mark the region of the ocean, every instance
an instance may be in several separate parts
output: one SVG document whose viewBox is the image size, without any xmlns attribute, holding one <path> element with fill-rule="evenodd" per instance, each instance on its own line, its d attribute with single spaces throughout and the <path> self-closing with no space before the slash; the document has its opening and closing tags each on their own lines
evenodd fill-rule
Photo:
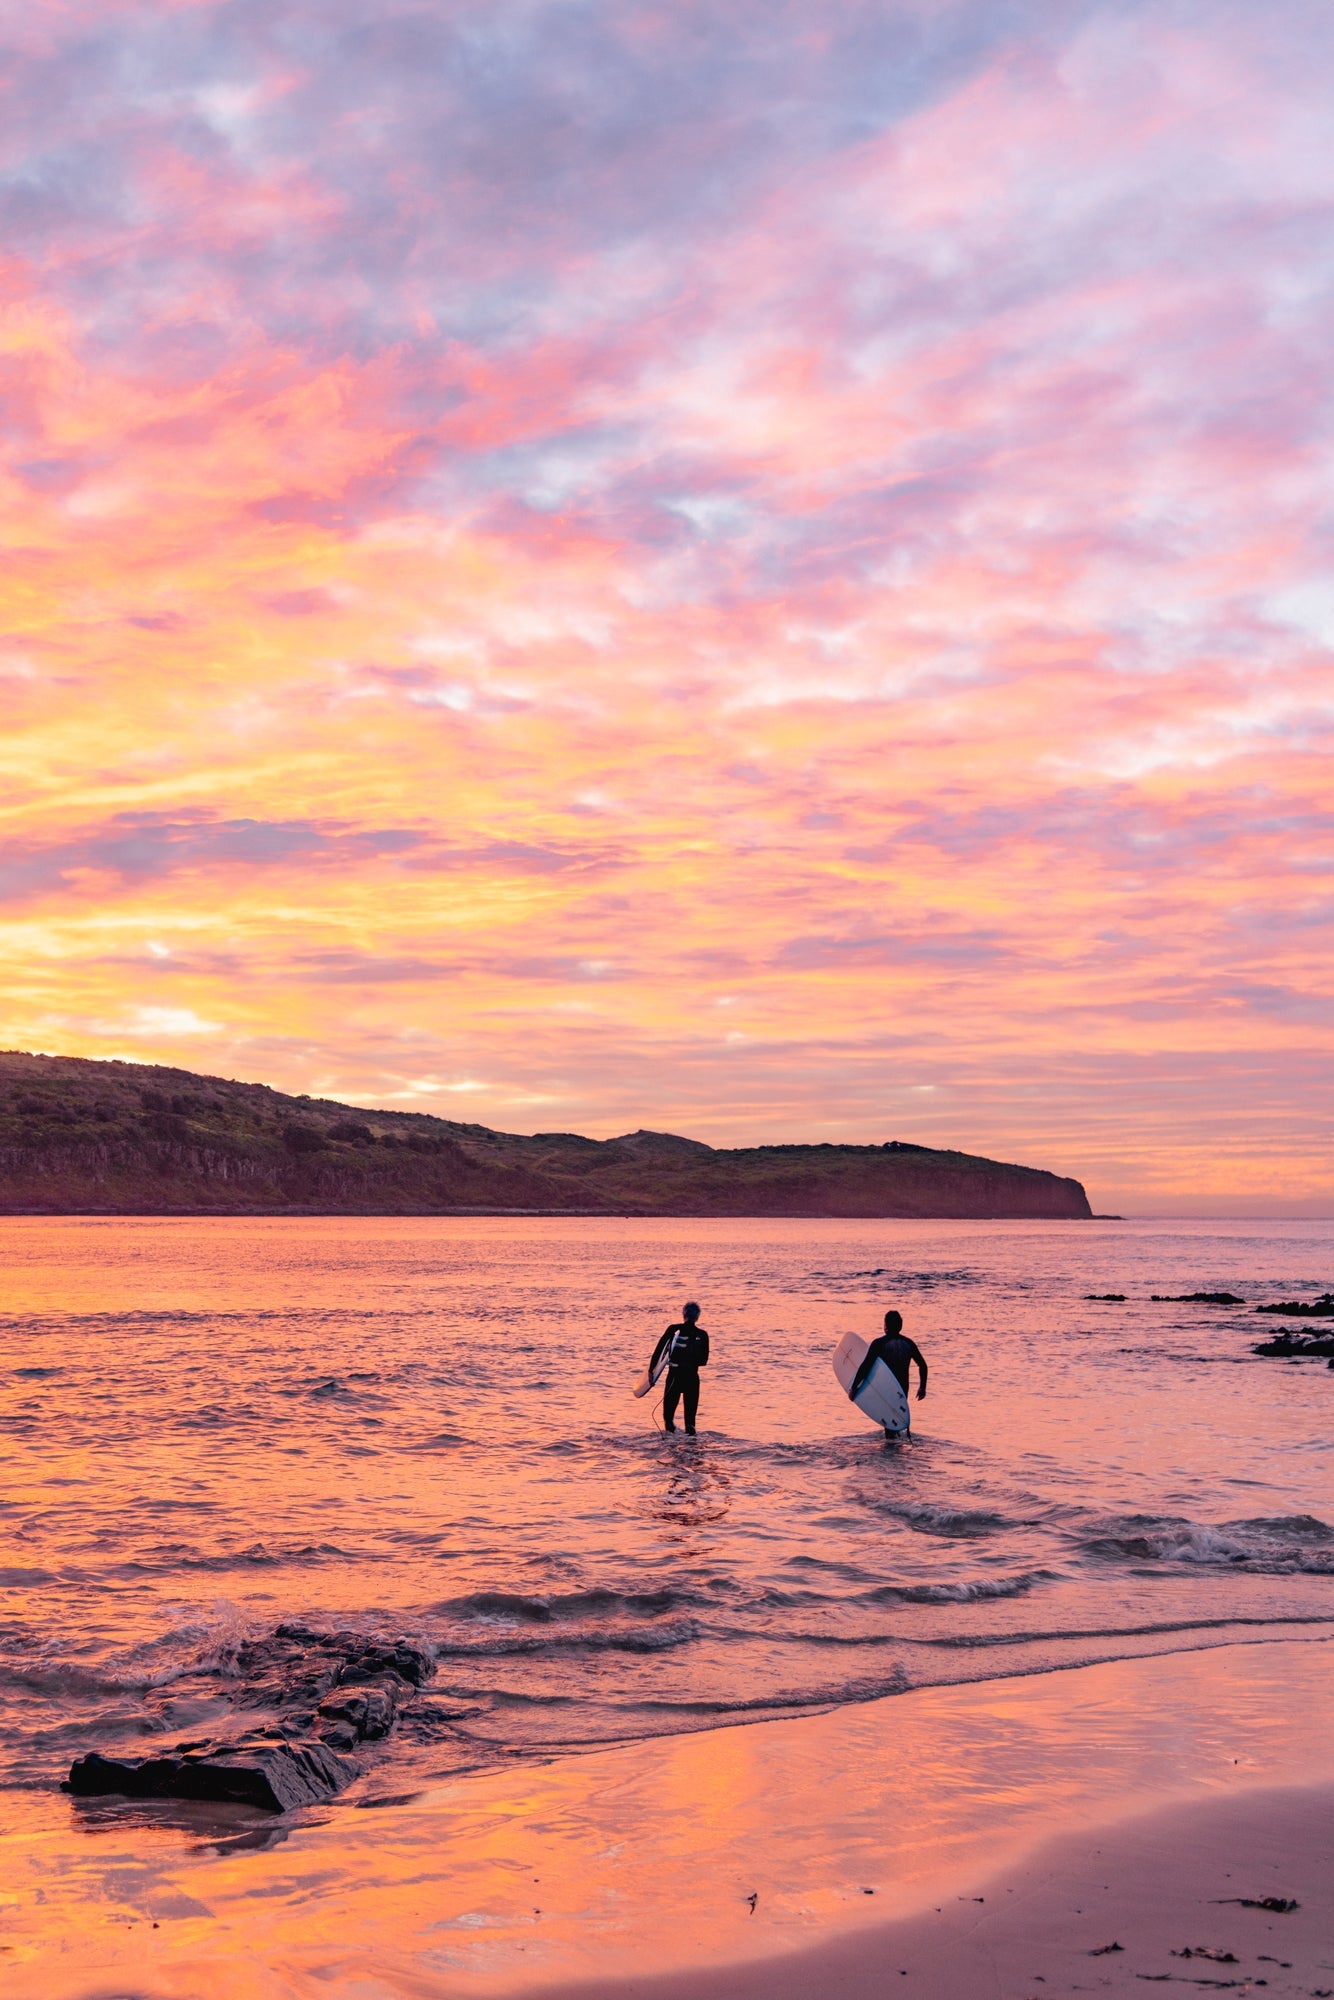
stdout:
<svg viewBox="0 0 1334 2000">
<path fill-rule="evenodd" d="M 0 1403 L 0 1784 L 51 1789 L 85 1750 L 141 1755 L 222 1726 L 236 1694 L 238 1648 L 284 1624 L 409 1637 L 434 1652 L 436 1675 L 357 1783 L 363 1801 L 530 1757 L 855 1704 L 911 1688 L 1044 1673 L 1078 1664 L 1310 1635 L 1334 1626 L 1334 1374 L 1324 1363 L 1259 1360 L 1250 1349 L 1279 1325 L 1253 1307 L 1334 1286 L 1334 1225 L 1315 1222 L 884 1222 L 501 1218 L 7 1219 Z M 873 1334 L 892 1305 L 928 1356 L 931 1381 L 908 1444 L 888 1444 L 841 1395 L 829 1359 L 844 1330 Z M 656 1338 L 692 1297 L 713 1340 L 696 1438 L 668 1437 L 629 1391 Z M 1245 1304 L 1224 1308 L 1152 1295 L 1235 1291 Z"/>
</svg>

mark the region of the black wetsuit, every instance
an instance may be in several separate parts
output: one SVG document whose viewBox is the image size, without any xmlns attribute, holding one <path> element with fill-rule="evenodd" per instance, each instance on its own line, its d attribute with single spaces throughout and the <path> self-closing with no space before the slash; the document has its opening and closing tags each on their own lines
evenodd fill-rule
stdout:
<svg viewBox="0 0 1334 2000">
<path fill-rule="evenodd" d="M 854 1399 L 869 1374 L 876 1360 L 883 1360 L 900 1384 L 906 1397 L 909 1391 L 909 1366 L 915 1360 L 920 1370 L 919 1389 L 924 1393 L 927 1380 L 927 1363 L 914 1342 L 901 1334 L 883 1334 L 870 1344 L 867 1352 L 854 1377 L 849 1396 Z"/>
<path fill-rule="evenodd" d="M 683 1404 L 686 1434 L 694 1434 L 700 1390 L 699 1369 L 709 1362 L 709 1335 L 704 1329 L 688 1321 L 669 1326 L 655 1348 L 649 1368 L 655 1368 L 667 1349 L 671 1349 L 663 1403 L 664 1428 L 673 1432 L 678 1403 Z"/>
</svg>

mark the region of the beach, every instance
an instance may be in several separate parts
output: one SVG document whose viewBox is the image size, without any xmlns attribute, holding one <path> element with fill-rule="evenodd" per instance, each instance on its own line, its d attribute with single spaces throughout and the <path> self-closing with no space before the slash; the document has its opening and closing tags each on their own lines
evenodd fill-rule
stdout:
<svg viewBox="0 0 1334 2000">
<path fill-rule="evenodd" d="M 810 1717 L 619 1747 L 460 1780 L 372 1810 L 338 1807 L 294 1827 L 232 1809 L 26 1797 L 4 1840 L 6 1990 L 18 1999 L 275 2000 L 278 1995 L 408 1996 L 642 1993 L 657 2000 L 882 1993 L 888 1972 L 929 1996 L 1113 1990 L 1145 1978 L 1268 1980 L 1271 1993 L 1314 1991 L 1334 1954 L 1328 1883 L 1334 1848 L 1334 1701 L 1326 1640 L 1242 1646 L 915 1693 Z M 1295 1896 L 1300 1910 L 1278 1915 L 1216 1900 Z M 1170 1957 L 1195 1946 L 1236 1953 L 1237 1963 Z"/>
<path fill-rule="evenodd" d="M 666 1978 L 630 1978 L 566 1988 L 571 2000 L 769 2000 L 808 2000 L 819 1994 L 858 2000 L 896 1988 L 896 1973 L 915 2000 L 965 2000 L 965 1996 L 996 1995 L 998 2000 L 1052 1994 L 1142 1992 L 1144 1982 L 1200 1989 L 1329 1995 L 1334 1974 L 1334 1936 L 1329 1913 L 1329 1882 L 1334 1853 L 1334 1786 L 1329 1784 L 1181 1806 L 1055 1837 L 1010 1872 L 943 1891 L 948 1901 L 930 1912 L 774 1959 Z M 1236 1900 L 1243 1882 L 1253 1901 L 1297 1902 L 1287 1912 L 1247 1907 Z"/>
</svg>

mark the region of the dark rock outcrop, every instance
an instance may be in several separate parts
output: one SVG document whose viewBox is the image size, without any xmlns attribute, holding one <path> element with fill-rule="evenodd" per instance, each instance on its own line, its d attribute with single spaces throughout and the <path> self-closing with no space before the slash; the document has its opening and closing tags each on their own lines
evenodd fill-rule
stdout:
<svg viewBox="0 0 1334 2000">
<path fill-rule="evenodd" d="M 73 1763 L 65 1789 L 79 1796 L 114 1794 L 240 1803 L 280 1813 L 326 1801 L 342 1791 L 357 1773 L 357 1764 L 317 1743 L 305 1745 L 244 1739 L 230 1744 L 181 1745 L 171 1756 L 134 1762 L 106 1758 L 95 1752 Z"/>
<path fill-rule="evenodd" d="M 262 1724 L 215 1737 L 176 1744 L 168 1755 L 141 1760 L 107 1757 L 95 1752 L 74 1762 L 64 1789 L 81 1796 L 110 1794 L 242 1803 L 281 1813 L 333 1798 L 359 1774 L 357 1752 L 389 1735 L 401 1710 L 434 1671 L 429 1653 L 404 1641 L 386 1642 L 346 1632 L 328 1634 L 285 1624 L 266 1637 L 238 1647 L 228 1689 L 235 1709 L 266 1711 Z"/>
<path fill-rule="evenodd" d="M 1334 1293 L 1326 1293 L 1313 1302 L 1290 1301 L 1260 1305 L 1255 1309 L 1260 1313 L 1301 1318 L 1334 1318 Z"/>
<path fill-rule="evenodd" d="M 1226 1291 L 1209 1292 L 1205 1291 L 1197 1291 L 1189 1294 L 1177 1295 L 1151 1295 L 1153 1302 L 1192 1303 L 1200 1303 L 1218 1306 L 1231 1306 L 1245 1304 L 1245 1299 Z"/>
<path fill-rule="evenodd" d="M 1258 1355 L 1270 1358 L 1330 1357 L 1334 1366 L 1334 1334 L 1311 1336 L 1284 1332 L 1270 1340 L 1256 1345 L 1252 1351 Z"/>
</svg>

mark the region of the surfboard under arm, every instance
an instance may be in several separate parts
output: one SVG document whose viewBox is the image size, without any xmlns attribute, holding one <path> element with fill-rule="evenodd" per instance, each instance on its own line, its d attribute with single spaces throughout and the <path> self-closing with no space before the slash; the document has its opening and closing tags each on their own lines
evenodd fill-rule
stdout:
<svg viewBox="0 0 1334 2000">
<path fill-rule="evenodd" d="M 910 1427 L 910 1415 L 906 1394 L 896 1378 L 883 1361 L 878 1358 L 854 1398 L 850 1394 L 853 1381 L 870 1345 L 859 1335 L 850 1333 L 843 1337 L 833 1355 L 833 1370 L 844 1391 L 870 1420 L 892 1432 L 906 1432 Z"/>
<path fill-rule="evenodd" d="M 645 1368 L 641 1376 L 633 1386 L 632 1393 L 637 1399 L 647 1395 L 660 1379 L 668 1364 L 668 1355 L 665 1350 L 655 1366 L 651 1363 Z"/>
</svg>

